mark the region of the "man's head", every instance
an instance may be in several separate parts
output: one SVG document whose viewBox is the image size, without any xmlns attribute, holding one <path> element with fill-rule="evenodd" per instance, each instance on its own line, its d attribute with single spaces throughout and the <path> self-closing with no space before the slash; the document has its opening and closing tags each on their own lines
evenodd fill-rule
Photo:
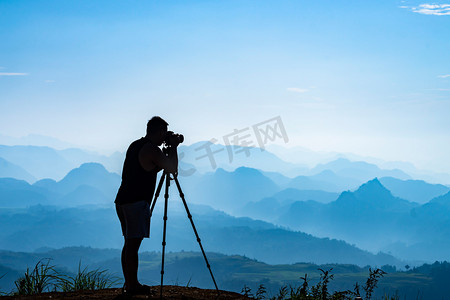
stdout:
<svg viewBox="0 0 450 300">
<path fill-rule="evenodd" d="M 146 129 L 147 134 L 146 136 L 152 140 L 155 144 L 160 145 L 162 144 L 166 136 L 167 131 L 168 127 L 168 123 L 160 117 L 158 116 L 154 116 L 148 121 L 147 126 L 147 131 Z"/>
</svg>

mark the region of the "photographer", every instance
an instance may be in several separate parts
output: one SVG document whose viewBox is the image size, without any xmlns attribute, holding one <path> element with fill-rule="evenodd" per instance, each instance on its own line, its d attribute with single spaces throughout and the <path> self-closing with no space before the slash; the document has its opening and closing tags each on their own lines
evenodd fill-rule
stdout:
<svg viewBox="0 0 450 300">
<path fill-rule="evenodd" d="M 119 218 L 124 238 L 124 244 L 121 256 L 122 268 L 125 280 L 123 291 L 128 294 L 149 294 L 150 290 L 149 286 L 140 284 L 137 278 L 138 268 L 138 251 L 143 238 L 149 238 L 150 222 L 150 204 L 152 200 L 156 185 L 157 173 L 163 169 L 169 173 L 177 173 L 178 164 L 177 147 L 180 141 L 178 136 L 167 130 L 168 123 L 160 117 L 156 116 L 147 122 L 147 129 L 146 136 L 134 141 L 129 147 L 127 151 L 122 173 L 122 181 L 115 200 L 117 214 Z M 168 146 L 169 144 L 167 157 L 159 147 L 165 142 Z"/>
</svg>

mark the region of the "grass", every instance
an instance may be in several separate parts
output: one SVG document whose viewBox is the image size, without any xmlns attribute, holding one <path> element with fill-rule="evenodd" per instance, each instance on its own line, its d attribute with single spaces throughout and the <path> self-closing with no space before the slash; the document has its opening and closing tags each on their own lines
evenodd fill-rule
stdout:
<svg viewBox="0 0 450 300">
<path fill-rule="evenodd" d="M 97 290 L 102 289 L 109 288 L 116 284 L 119 279 L 114 277 L 107 273 L 107 270 L 103 270 L 97 269 L 89 271 L 86 266 L 83 270 L 81 267 L 81 261 L 78 268 L 78 273 L 74 276 L 60 276 L 58 286 L 60 290 L 66 292 L 86 290 Z"/>
<path fill-rule="evenodd" d="M 50 265 L 50 260 L 49 258 L 45 264 L 42 260 L 38 261 L 33 269 L 27 269 L 24 275 L 16 280 L 15 283 L 17 290 L 16 294 L 21 295 L 32 295 L 39 294 L 45 291 L 49 291 L 52 286 L 56 283 L 59 278 L 54 266 Z"/>
<path fill-rule="evenodd" d="M 334 275 L 331 274 L 332 268 L 328 270 L 318 269 L 321 273 L 319 282 L 317 284 L 310 286 L 307 274 L 303 277 L 299 278 L 304 282 L 299 286 L 287 286 L 285 285 L 279 288 L 278 294 L 272 297 L 268 298 L 266 288 L 261 284 L 254 295 L 248 286 L 244 286 L 241 292 L 245 296 L 260 300 L 262 299 L 279 300 L 341 300 L 352 299 L 371 300 L 373 291 L 376 288 L 379 278 L 383 277 L 386 273 L 380 269 L 369 269 L 369 276 L 363 288 L 365 295 L 364 299 L 361 297 L 360 289 L 361 289 L 358 283 L 355 284 L 354 290 L 336 291 L 330 294 L 328 287 L 330 281 L 334 279 Z M 393 297 L 385 296 L 383 300 L 394 300 L 398 299 L 398 294 Z"/>
<path fill-rule="evenodd" d="M 37 262 L 33 269 L 28 268 L 24 275 L 16 280 L 15 283 L 17 291 L 13 294 L 20 295 L 33 295 L 40 294 L 44 292 L 57 291 L 69 292 L 73 291 L 105 289 L 111 287 L 118 282 L 118 279 L 107 273 L 107 270 L 102 270 L 98 269 L 89 271 L 86 267 L 82 269 L 80 261 L 77 274 L 70 276 L 59 273 L 56 269 L 54 265 L 50 265 L 50 259 L 45 259 Z"/>
</svg>

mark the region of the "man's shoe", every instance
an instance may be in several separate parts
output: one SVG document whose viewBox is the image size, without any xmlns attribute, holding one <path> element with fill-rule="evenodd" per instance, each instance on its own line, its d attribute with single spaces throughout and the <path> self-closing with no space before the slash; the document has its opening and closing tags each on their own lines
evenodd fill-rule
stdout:
<svg viewBox="0 0 450 300">
<path fill-rule="evenodd" d="M 124 294 L 129 295 L 150 295 L 152 294 L 151 287 L 147 285 L 141 285 L 136 288 L 130 289 L 128 289 L 124 288 L 123 291 Z"/>
</svg>

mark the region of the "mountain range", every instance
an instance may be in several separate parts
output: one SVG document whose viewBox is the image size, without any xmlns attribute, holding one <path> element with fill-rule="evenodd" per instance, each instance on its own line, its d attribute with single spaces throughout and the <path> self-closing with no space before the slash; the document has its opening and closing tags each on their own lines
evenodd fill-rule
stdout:
<svg viewBox="0 0 450 300">
<path fill-rule="evenodd" d="M 300 287 L 303 282 L 299 277 L 307 275 L 309 286 L 317 283 L 322 273 L 320 269 L 327 271 L 333 276 L 328 285 L 329 291 L 353 289 L 356 282 L 363 286 L 368 278 L 369 266 L 361 267 L 349 264 L 320 264 L 304 263 L 271 265 L 240 255 L 226 255 L 207 251 L 207 257 L 219 289 L 241 292 L 244 286 L 251 289 L 255 293 L 260 285 L 264 286 L 268 297 L 276 296 L 282 286 Z M 81 265 L 82 269 L 103 271 L 117 281 L 114 287 L 120 287 L 123 283 L 121 276 L 120 257 L 120 249 L 99 249 L 88 247 L 67 247 L 59 249 L 44 249 L 38 252 L 22 252 L 0 251 L 0 273 L 5 275 L 0 281 L 0 292 L 9 292 L 15 287 L 14 282 L 28 267 L 32 268 L 40 260 L 44 263 L 49 262 L 59 273 L 74 276 Z M 377 287 L 374 291 L 373 298 L 378 299 L 383 297 L 387 294 L 413 299 L 420 295 L 427 299 L 443 299 L 447 294 L 448 271 L 449 263 L 425 264 L 407 271 L 399 271 L 394 266 L 386 265 L 380 267 L 387 274 L 377 282 Z M 164 283 L 168 285 L 183 286 L 187 285 L 203 288 L 215 289 L 211 278 L 201 253 L 195 252 L 182 251 L 166 253 Z M 160 282 L 160 273 L 161 253 L 143 251 L 139 256 L 141 263 L 139 269 L 139 278 L 143 283 L 157 286 Z"/>
<path fill-rule="evenodd" d="M 75 206 L 88 204 L 95 205 L 111 205 L 116 193 L 121 180 L 119 175 L 107 171 L 101 164 L 95 163 L 85 163 L 78 168 L 74 169 L 67 174 L 63 179 L 58 182 L 52 179 L 46 179 L 40 180 L 31 185 L 25 181 L 11 178 L 0 178 L 0 207 L 21 208 L 27 207 L 31 205 L 39 205 Z"/>
<path fill-rule="evenodd" d="M 441 184 L 433 184 L 411 178 L 408 174 L 396 169 L 386 170 L 371 164 L 340 159 L 304 170 L 305 174 L 291 177 L 273 170 L 251 168 L 242 166 L 232 170 L 219 167 L 213 171 L 202 173 L 200 167 L 192 174 L 178 177 L 188 202 L 202 212 L 199 222 L 206 228 L 205 235 L 213 239 L 214 250 L 230 253 L 249 253 L 265 261 L 279 262 L 275 257 L 277 253 L 282 253 L 285 249 L 276 247 L 286 239 L 297 248 L 286 247 L 293 253 L 297 252 L 298 256 L 286 254 L 282 257 L 291 263 L 303 257 L 322 261 L 347 259 L 346 254 L 339 257 L 322 253 L 321 247 L 337 249 L 340 239 L 372 253 L 384 252 L 409 261 L 419 260 L 448 259 L 450 241 L 448 233 L 449 187 Z M 57 180 L 50 178 L 40 179 L 31 184 L 23 178 L 17 179 L 11 177 L 40 178 L 28 170 L 49 165 L 62 172 L 71 165 L 79 163 L 90 156 L 81 150 L 56 150 L 46 147 L 20 146 L 1 146 L 0 152 L 9 158 L 0 160 L 3 167 L 0 180 L 0 203 L 4 232 L 1 236 L 0 244 L 11 249 L 20 249 L 24 239 L 29 250 L 47 246 L 55 247 L 77 245 L 119 248 L 121 243 L 120 237 L 115 239 L 106 232 L 118 224 L 113 209 L 113 203 L 120 180 L 118 173 L 109 171 L 100 163 L 84 163 L 71 169 Z M 184 249 L 181 243 L 190 249 L 196 249 L 196 243 L 185 237 L 189 235 L 189 224 L 177 223 L 173 225 L 178 250 Z M 255 164 L 261 164 L 265 158 L 274 166 L 287 167 L 270 152 L 253 149 L 258 155 L 250 153 L 249 159 Z M 354 255 L 359 265 L 365 261 L 378 261 L 360 253 Z M 171 185 L 170 201 L 177 203 L 178 195 L 175 185 Z M 230 215 L 258 219 L 265 222 L 246 220 L 245 225 Z M 307 244 L 315 245 L 311 248 L 320 256 L 298 249 Z M 188 157 L 184 155 L 185 163 L 181 165 L 186 168 L 196 167 Z M 266 240 L 268 249 L 262 254 L 256 250 L 264 246 L 261 240 Z M 184 149 L 193 155 L 198 144 Z M 239 234 L 236 242 L 228 237 L 234 233 Z M 214 226 L 217 217 L 221 220 L 221 227 Z M 373 175 L 378 176 L 367 181 L 362 180 Z M 332 243 L 325 247 L 327 237 Z M 306 241 L 311 238 L 317 239 L 314 243 Z M 27 151 L 31 153 L 27 158 L 23 158 Z M 41 170 L 41 175 L 51 171 Z M 85 237 L 77 236 L 84 231 Z M 163 203 L 160 198 L 157 208 Z M 223 153 L 227 154 L 227 148 L 223 148 Z M 350 248 L 345 252 L 354 253 Z M 227 217 L 219 218 L 220 213 Z"/>
</svg>

